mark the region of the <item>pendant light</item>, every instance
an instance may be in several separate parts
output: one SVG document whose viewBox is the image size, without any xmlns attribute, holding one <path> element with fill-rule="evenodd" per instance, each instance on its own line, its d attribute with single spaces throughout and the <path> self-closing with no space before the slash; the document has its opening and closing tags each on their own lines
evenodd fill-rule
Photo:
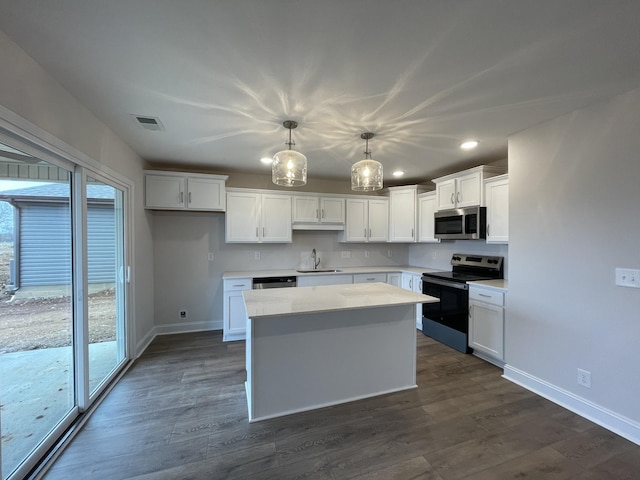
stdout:
<svg viewBox="0 0 640 480">
<path fill-rule="evenodd" d="M 351 167 L 351 188 L 355 191 L 375 191 L 383 188 L 383 167 L 381 163 L 370 158 L 371 153 L 368 148 L 368 140 L 374 137 L 374 133 L 367 132 L 360 135 L 366 142 L 365 153 L 365 159 L 357 162 Z"/>
<path fill-rule="evenodd" d="M 291 130 L 297 127 L 297 122 L 291 120 L 283 121 L 283 126 L 289 130 L 289 142 L 285 142 L 290 149 L 281 151 L 275 154 L 272 165 L 272 180 L 274 184 L 287 187 L 302 186 L 306 184 L 307 180 L 307 160 L 306 156 L 299 152 L 292 150 L 291 147 L 296 144 L 291 140 Z"/>
</svg>

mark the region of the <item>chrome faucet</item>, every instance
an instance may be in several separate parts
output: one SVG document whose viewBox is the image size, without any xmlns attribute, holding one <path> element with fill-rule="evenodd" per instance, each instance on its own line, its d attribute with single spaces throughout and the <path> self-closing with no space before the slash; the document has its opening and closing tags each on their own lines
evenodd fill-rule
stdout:
<svg viewBox="0 0 640 480">
<path fill-rule="evenodd" d="M 311 256 L 313 260 L 313 269 L 316 270 L 320 262 L 320 258 L 317 257 L 316 248 L 312 249 Z"/>
</svg>

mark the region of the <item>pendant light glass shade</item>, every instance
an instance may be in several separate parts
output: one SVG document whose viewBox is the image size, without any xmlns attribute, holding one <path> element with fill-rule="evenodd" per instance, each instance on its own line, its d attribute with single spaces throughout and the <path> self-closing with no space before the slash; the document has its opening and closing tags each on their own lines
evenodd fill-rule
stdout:
<svg viewBox="0 0 640 480">
<path fill-rule="evenodd" d="M 361 138 L 366 139 L 365 155 L 365 159 L 357 162 L 351 167 L 351 188 L 355 191 L 375 191 L 383 188 L 383 167 L 381 163 L 370 158 L 371 153 L 368 149 L 368 140 L 375 135 L 369 132 L 361 134 Z"/>
<path fill-rule="evenodd" d="M 297 122 L 293 121 L 286 121 L 282 124 L 289 129 L 289 142 L 286 143 L 290 149 L 281 151 L 275 154 L 272 165 L 272 180 L 274 184 L 287 187 L 302 186 L 306 184 L 307 180 L 307 160 L 306 156 L 299 152 L 292 150 L 290 147 L 296 143 L 291 141 L 291 130 L 297 127 Z"/>
</svg>

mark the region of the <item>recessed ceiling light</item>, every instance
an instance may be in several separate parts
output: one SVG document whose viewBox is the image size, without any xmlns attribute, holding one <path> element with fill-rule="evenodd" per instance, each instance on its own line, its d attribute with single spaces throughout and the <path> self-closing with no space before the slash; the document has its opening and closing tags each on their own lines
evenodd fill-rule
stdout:
<svg viewBox="0 0 640 480">
<path fill-rule="evenodd" d="M 273 162 L 273 158 L 271 157 L 263 157 L 259 160 L 264 164 L 271 164 Z"/>
<path fill-rule="evenodd" d="M 470 150 L 476 148 L 478 144 L 478 141 L 473 140 L 470 140 L 463 142 L 460 146 L 461 149 L 466 150 Z"/>
<path fill-rule="evenodd" d="M 393 172 L 393 176 L 396 177 L 400 177 L 404 175 L 405 173 L 405 171 L 401 170 L 397 170 Z"/>
</svg>

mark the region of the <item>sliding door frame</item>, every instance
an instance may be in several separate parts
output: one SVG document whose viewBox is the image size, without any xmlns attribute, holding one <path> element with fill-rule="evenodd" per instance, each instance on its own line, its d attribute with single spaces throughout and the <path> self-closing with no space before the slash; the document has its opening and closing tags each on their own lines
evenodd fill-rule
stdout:
<svg viewBox="0 0 640 480">
<path fill-rule="evenodd" d="M 51 432 L 33 451 L 30 457 L 14 471 L 9 480 L 22 478 L 41 462 L 47 453 L 54 458 L 58 453 L 49 451 L 60 444 L 63 437 L 65 444 L 77 433 L 77 429 L 71 428 L 80 417 L 82 412 L 99 403 L 103 398 L 102 394 L 113 384 L 106 380 L 91 396 L 89 391 L 88 368 L 88 343 L 86 289 L 87 277 L 86 240 L 86 200 L 85 177 L 90 176 L 102 180 L 123 191 L 124 274 L 125 314 L 125 342 L 124 361 L 109 376 L 109 380 L 113 380 L 132 362 L 135 349 L 135 330 L 132 322 L 134 307 L 133 285 L 130 281 L 130 266 L 134 264 L 133 210 L 134 188 L 133 182 L 0 105 L 0 143 L 4 144 L 69 171 L 71 186 L 72 230 L 73 312 L 75 364 L 75 394 L 76 404 Z M 0 473 L 2 453 L 0 443 Z M 87 338 L 83 343 L 78 340 Z"/>
</svg>

